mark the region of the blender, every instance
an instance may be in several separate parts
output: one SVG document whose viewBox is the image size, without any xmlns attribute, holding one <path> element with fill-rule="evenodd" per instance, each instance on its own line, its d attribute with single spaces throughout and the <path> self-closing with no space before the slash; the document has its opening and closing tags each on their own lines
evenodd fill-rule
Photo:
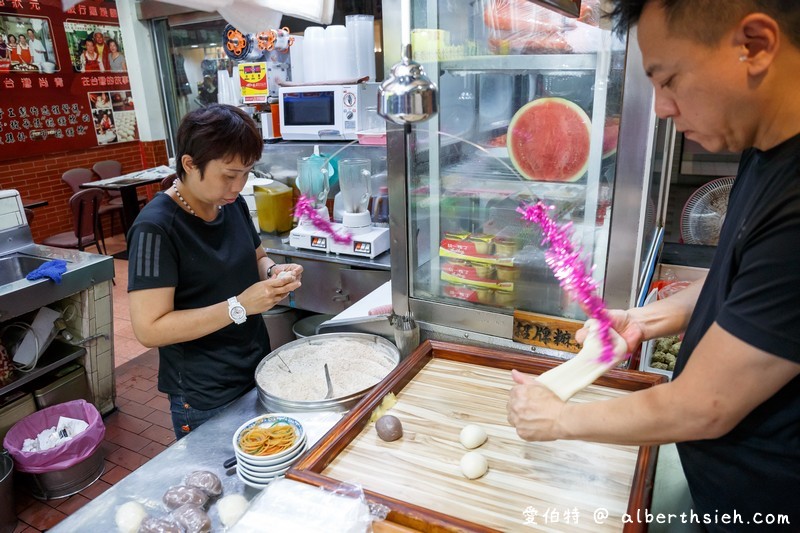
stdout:
<svg viewBox="0 0 800 533">
<path fill-rule="evenodd" d="M 389 249 L 389 229 L 385 227 L 373 227 L 371 217 L 368 206 L 371 195 L 371 185 L 372 177 L 370 159 L 341 159 L 338 164 L 339 182 L 344 210 L 340 227 L 343 232 L 349 233 L 353 238 L 351 243 L 339 243 L 334 241 L 330 242 L 330 251 L 339 254 L 357 255 L 372 258 L 377 256 Z"/>
<path fill-rule="evenodd" d="M 330 217 L 326 204 L 329 190 L 329 180 L 334 171 L 327 158 L 320 156 L 319 147 L 315 146 L 313 156 L 299 158 L 297 162 L 298 170 L 296 185 L 302 195 L 309 199 L 318 215 L 328 221 Z M 316 228 L 310 218 L 303 216 L 299 221 L 297 227 L 290 232 L 289 243 L 293 247 L 325 251 L 331 251 L 331 239 L 328 234 Z"/>
</svg>

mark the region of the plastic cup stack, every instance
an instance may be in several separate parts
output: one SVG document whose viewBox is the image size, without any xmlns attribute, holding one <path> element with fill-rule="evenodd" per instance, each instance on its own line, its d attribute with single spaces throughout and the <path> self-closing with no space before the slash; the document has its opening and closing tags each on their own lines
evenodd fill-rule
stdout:
<svg viewBox="0 0 800 533">
<path fill-rule="evenodd" d="M 339 80 L 347 80 L 354 77 L 354 69 L 353 56 L 349 33 L 346 27 L 341 25 L 332 25 L 325 28 L 324 49 L 324 53 L 319 57 L 324 57 L 325 81 Z"/>
<path fill-rule="evenodd" d="M 305 29 L 302 48 L 303 60 L 303 75 L 304 83 L 311 84 L 326 80 L 326 51 L 325 32 L 324 28 L 317 26 L 312 26 Z"/>
<path fill-rule="evenodd" d="M 354 51 L 355 63 L 355 73 L 356 77 L 361 78 L 368 75 L 370 81 L 376 81 L 375 47 L 374 38 L 374 17 L 371 15 L 357 14 L 346 16 L 346 26 L 350 35 L 351 42 L 351 46 Z"/>
</svg>

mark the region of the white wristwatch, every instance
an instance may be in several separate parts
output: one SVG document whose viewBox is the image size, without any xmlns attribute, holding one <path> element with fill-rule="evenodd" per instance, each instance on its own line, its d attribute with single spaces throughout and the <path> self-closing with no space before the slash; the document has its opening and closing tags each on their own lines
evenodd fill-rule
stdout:
<svg viewBox="0 0 800 533">
<path fill-rule="evenodd" d="M 246 309 L 244 308 L 235 296 L 228 298 L 227 302 L 228 304 L 228 310 L 229 316 L 235 324 L 239 325 L 245 323 L 247 319 Z"/>
</svg>

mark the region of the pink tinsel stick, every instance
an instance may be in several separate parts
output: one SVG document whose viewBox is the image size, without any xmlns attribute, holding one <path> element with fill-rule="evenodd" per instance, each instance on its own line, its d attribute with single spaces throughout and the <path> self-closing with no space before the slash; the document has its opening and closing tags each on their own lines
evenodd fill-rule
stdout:
<svg viewBox="0 0 800 533">
<path fill-rule="evenodd" d="M 313 206 L 312 202 L 307 197 L 303 195 L 298 200 L 295 206 L 294 214 L 299 219 L 305 216 L 312 221 L 313 225 L 319 230 L 324 232 L 330 236 L 336 243 L 343 244 L 348 244 L 352 242 L 352 236 L 346 233 L 343 235 L 336 233 L 333 226 L 330 221 L 321 216 Z"/>
<path fill-rule="evenodd" d="M 524 221 L 536 223 L 543 232 L 543 244 L 549 243 L 550 247 L 546 254 L 546 261 L 561 285 L 589 316 L 599 321 L 598 334 L 602 343 L 601 362 L 613 362 L 614 352 L 610 335 L 611 323 L 603 301 L 595 294 L 596 284 L 581 258 L 581 252 L 574 250 L 571 240 L 572 233 L 571 222 L 560 226 L 548 215 L 548 210 L 553 210 L 554 206 L 547 206 L 540 201 L 535 204 L 517 208 L 517 212 L 522 213 Z"/>
</svg>

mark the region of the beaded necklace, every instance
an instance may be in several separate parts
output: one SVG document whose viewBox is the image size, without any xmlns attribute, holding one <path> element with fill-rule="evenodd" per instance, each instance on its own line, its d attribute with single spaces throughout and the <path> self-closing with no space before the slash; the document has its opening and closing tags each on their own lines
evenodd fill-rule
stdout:
<svg viewBox="0 0 800 533">
<path fill-rule="evenodd" d="M 175 191 L 178 198 L 183 204 L 190 213 L 192 215 L 197 216 L 195 211 L 193 209 L 183 197 L 178 189 L 177 184 L 179 180 L 175 179 L 172 186 Z"/>
<path fill-rule="evenodd" d="M 183 197 L 178 189 L 177 184 L 179 180 L 176 178 L 172 186 L 178 198 L 183 204 L 192 216 L 198 216 L 194 210 Z M 223 206 L 218 206 L 218 209 L 221 210 Z"/>
</svg>

